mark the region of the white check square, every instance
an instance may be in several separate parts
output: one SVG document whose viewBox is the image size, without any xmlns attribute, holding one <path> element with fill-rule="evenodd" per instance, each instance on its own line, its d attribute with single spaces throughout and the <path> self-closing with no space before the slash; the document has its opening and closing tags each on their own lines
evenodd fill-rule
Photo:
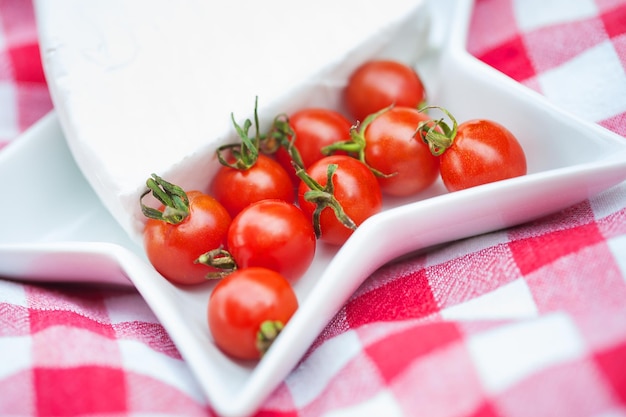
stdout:
<svg viewBox="0 0 626 417">
<path fill-rule="evenodd" d="M 619 58 L 610 40 L 607 40 L 589 49 L 562 65 L 537 76 L 541 90 L 550 101 L 568 111 L 582 118 L 598 122 L 606 119 L 624 111 L 624 102 L 626 95 L 626 75 Z"/>
<path fill-rule="evenodd" d="M 520 30 L 526 32 L 549 25 L 553 25 L 578 20 L 589 18 L 596 16 L 598 12 L 597 8 L 593 0 L 514 0 L 513 5 L 514 11 Z"/>
<path fill-rule="evenodd" d="M 8 360 L 4 360 L 0 369 L 0 380 L 4 379 L 14 374 L 24 370 L 31 369 L 33 365 L 31 355 L 26 352 L 32 352 L 32 346 L 33 342 L 31 336 L 21 336 L 19 337 L 4 337 L 0 338 L 0 350 L 5 358 L 9 358 Z"/>
<path fill-rule="evenodd" d="M 481 380 L 487 392 L 496 393 L 502 392 L 528 376 L 535 374 L 548 367 L 583 357 L 585 350 L 585 345 L 576 328 L 567 315 L 558 313 L 535 320 L 524 321 L 504 326 L 475 335 L 468 339 L 468 347 Z"/>
<path fill-rule="evenodd" d="M 292 396 L 296 408 L 303 407 L 318 397 L 327 385 L 344 366 L 352 359 L 362 351 L 362 345 L 356 331 L 348 331 L 332 339 L 328 340 L 313 352 L 306 362 L 306 367 L 302 368 L 298 368 L 289 375 L 285 382 Z M 303 373 L 308 373 L 304 377 Z"/>
<path fill-rule="evenodd" d="M 451 320 L 487 320 L 528 318 L 537 316 L 537 307 L 531 292 L 524 279 L 517 279 L 490 292 L 456 305 L 446 308 L 441 311 L 441 315 L 444 319 Z"/>
</svg>

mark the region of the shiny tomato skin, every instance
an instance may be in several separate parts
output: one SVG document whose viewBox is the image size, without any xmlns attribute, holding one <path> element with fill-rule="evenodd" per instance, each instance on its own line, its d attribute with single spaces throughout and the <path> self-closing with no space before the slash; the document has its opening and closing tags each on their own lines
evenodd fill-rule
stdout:
<svg viewBox="0 0 626 417">
<path fill-rule="evenodd" d="M 291 203 L 295 202 L 295 194 L 293 183 L 285 169 L 273 159 L 260 153 L 256 162 L 250 169 L 241 170 L 225 166 L 221 166 L 211 183 L 209 192 L 227 209 L 232 218 L 236 216 L 241 210 L 250 204 L 266 199 L 280 199 Z"/>
<path fill-rule="evenodd" d="M 261 324 L 267 320 L 279 321 L 285 326 L 298 307 L 298 300 L 289 282 L 277 272 L 259 267 L 236 270 L 218 283 L 210 295 L 207 312 L 207 319 L 210 331 L 217 346 L 224 352 L 234 358 L 246 360 L 255 360 L 260 358 L 261 354 L 256 346 L 256 336 Z"/>
<path fill-rule="evenodd" d="M 401 62 L 390 60 L 372 60 L 364 63 L 353 72 L 344 91 L 344 100 L 349 113 L 358 120 L 363 121 L 365 117 L 391 105 L 411 107 L 417 109 L 426 99 L 426 93 L 421 79 L 414 69 Z"/>
<path fill-rule="evenodd" d="M 306 108 L 295 112 L 289 118 L 289 124 L 295 134 L 294 146 L 297 148 L 305 168 L 311 165 L 318 160 L 325 156 L 321 151 L 322 148 L 337 142 L 350 139 L 350 131 L 352 124 L 344 115 L 332 109 L 320 108 Z M 297 176 L 291 162 L 291 158 L 289 154 L 282 146 L 276 153 L 276 160 L 290 173 L 292 180 L 295 185 L 299 184 L 300 180 Z"/>
<path fill-rule="evenodd" d="M 280 200 L 264 200 L 253 204 L 244 209 L 234 218 L 228 231 L 227 248 L 239 268 L 258 267 L 263 267 L 276 271 L 292 282 L 301 277 L 312 263 L 316 248 L 316 239 L 314 230 L 312 225 L 301 209 L 293 204 Z"/>
<path fill-rule="evenodd" d="M 198 191 L 188 191 L 187 195 L 190 203 L 190 212 L 187 218 L 178 224 L 174 225 L 161 220 L 148 219 L 144 228 L 144 245 L 148 258 L 157 271 L 171 282 L 183 285 L 191 285 L 206 282 L 206 275 L 217 269 L 193 262 L 202 254 L 225 245 L 227 240 L 227 234 L 231 221 L 231 217 L 223 206 L 213 197 Z"/>
<path fill-rule="evenodd" d="M 424 190 L 434 183 L 439 175 L 439 160 L 430 151 L 427 144 L 420 140 L 414 140 L 415 132 L 420 122 L 432 119 L 424 113 L 410 107 L 394 107 L 381 114 L 368 125 L 364 134 L 366 142 L 365 151 L 365 160 L 370 166 L 387 175 L 395 174 L 389 177 L 378 177 L 382 193 L 392 196 L 407 196 L 414 195 Z"/>
<path fill-rule="evenodd" d="M 445 186 L 450 191 L 456 191 L 479 185 L 524 175 L 527 173 L 527 165 L 525 153 L 519 142 L 511 132 L 499 123 L 483 119 L 475 119 L 460 124 L 452 145 L 441 156 L 441 176 Z"/>
<path fill-rule="evenodd" d="M 382 207 L 382 194 L 376 178 L 369 168 L 356 159 L 345 155 L 332 155 L 319 160 L 306 170 L 310 177 L 324 187 L 327 183 L 327 169 L 330 164 L 336 164 L 338 168 L 333 177 L 334 195 L 347 215 L 359 226 L 368 218 L 380 211 Z M 327 207 L 322 211 L 320 218 L 321 233 L 320 240 L 331 245 L 342 245 L 354 231 L 340 223 L 331 207 Z M 304 195 L 310 188 L 302 181 L 298 189 L 298 203 L 309 219 L 313 219 L 313 213 L 316 207 L 313 203 L 305 200 Z"/>
</svg>

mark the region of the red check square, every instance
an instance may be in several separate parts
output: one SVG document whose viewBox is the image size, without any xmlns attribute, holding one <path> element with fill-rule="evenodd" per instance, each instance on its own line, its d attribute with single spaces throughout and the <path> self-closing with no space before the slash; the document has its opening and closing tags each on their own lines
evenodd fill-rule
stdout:
<svg viewBox="0 0 626 417">
<path fill-rule="evenodd" d="M 13 48 L 9 50 L 10 60 L 12 64 L 15 81 L 20 82 L 28 82 L 45 84 L 46 80 L 40 58 L 39 45 L 35 43 Z"/>
<path fill-rule="evenodd" d="M 522 81 L 535 76 L 536 71 L 526 51 L 526 48 L 522 37 L 516 35 L 516 37 L 493 48 L 479 55 L 478 58 L 496 69 L 508 75 L 516 81 Z"/>
<path fill-rule="evenodd" d="M 615 8 L 606 12 L 600 16 L 604 24 L 607 33 L 610 38 L 613 38 L 626 33 L 626 25 L 622 22 L 626 22 L 626 4 L 622 4 L 622 5 Z"/>
<path fill-rule="evenodd" d="M 595 357 L 595 361 L 602 372 L 606 380 L 611 386 L 615 395 L 622 403 L 626 403 L 626 343 L 625 343 L 599 353 L 596 353 Z"/>
<path fill-rule="evenodd" d="M 426 355 L 439 348 L 461 339 L 461 334 L 456 324 L 452 322 L 437 322 L 414 326 L 388 336 L 365 348 L 367 353 L 378 367 L 381 374 L 386 381 L 390 382 L 401 372 L 405 369 L 407 365 L 421 356 Z"/>
<path fill-rule="evenodd" d="M 72 368 L 59 369 L 39 368 L 33 369 L 37 411 L 38 416 L 64 416 L 93 415 L 111 413 L 123 414 L 127 411 L 126 394 L 126 384 L 123 370 L 96 366 L 83 366 Z"/>
<path fill-rule="evenodd" d="M 586 247 L 603 241 L 603 237 L 595 223 L 591 223 L 564 230 L 558 230 L 530 238 L 521 239 L 510 242 L 509 246 L 519 268 L 521 272 L 525 275 L 542 267 L 551 263 L 560 258 L 578 251 Z"/>
<path fill-rule="evenodd" d="M 438 311 L 439 307 L 433 295 L 424 269 L 417 270 L 407 275 L 388 282 L 349 301 L 345 308 L 345 317 L 351 328 L 355 328 L 374 321 L 390 321 L 425 317 Z M 400 293 L 402 301 L 397 298 Z"/>
</svg>

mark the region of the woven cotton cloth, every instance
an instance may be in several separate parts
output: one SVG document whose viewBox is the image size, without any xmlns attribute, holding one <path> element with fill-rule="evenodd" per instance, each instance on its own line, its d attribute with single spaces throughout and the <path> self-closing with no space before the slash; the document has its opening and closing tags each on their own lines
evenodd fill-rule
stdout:
<svg viewBox="0 0 626 417">
<path fill-rule="evenodd" d="M 538 220 L 512 228 L 458 241 L 388 264 L 370 276 L 340 310 L 303 359 L 259 408 L 257 416 L 399 416 L 458 417 L 626 416 L 626 182 L 588 200 Z M 0 416 L 80 416 L 139 415 L 210 416 L 214 413 L 168 335 L 135 289 L 106 289 L 77 285 L 39 284 L 0 280 Z M 472 54 L 573 114 L 626 137 L 626 0 L 476 0 L 467 48 Z M 9 143 L 52 108 L 41 66 L 32 4 L 26 0 L 0 0 L 0 145 Z"/>
</svg>

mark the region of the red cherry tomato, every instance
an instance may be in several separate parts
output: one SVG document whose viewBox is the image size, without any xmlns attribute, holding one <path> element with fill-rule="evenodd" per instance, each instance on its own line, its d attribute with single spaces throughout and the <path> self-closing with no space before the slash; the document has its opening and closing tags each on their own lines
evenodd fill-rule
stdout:
<svg viewBox="0 0 626 417">
<path fill-rule="evenodd" d="M 442 120 L 432 121 L 442 128 L 435 131 L 427 125 L 420 127 L 417 137 L 421 137 L 429 146 L 433 155 L 440 155 L 440 169 L 443 182 L 448 191 L 456 191 L 488 183 L 524 175 L 528 172 L 525 153 L 517 138 L 504 126 L 492 120 L 481 119 L 469 120 L 459 125 L 454 117 L 445 108 L 430 106 L 444 112 L 452 122 L 451 128 Z"/>
<path fill-rule="evenodd" d="M 435 182 L 439 174 L 439 159 L 430 153 L 429 147 L 425 143 L 413 139 L 420 122 L 431 120 L 428 116 L 415 109 L 406 107 L 394 107 L 377 115 L 365 128 L 364 135 L 365 144 L 364 151 L 364 161 L 371 167 L 385 175 L 385 177 L 378 177 L 382 193 L 393 196 L 405 196 L 414 195 L 426 189 Z"/>
<path fill-rule="evenodd" d="M 441 174 L 444 184 L 449 191 L 455 191 L 510 178 L 524 175 L 528 172 L 525 154 L 520 144 L 513 134 L 501 124 L 488 120 L 471 120 L 460 124 L 456 135 L 451 146 L 441 155 Z"/>
<path fill-rule="evenodd" d="M 349 80 L 344 92 L 344 100 L 347 108 L 351 115 L 357 119 L 363 121 L 365 117 L 391 105 L 411 107 L 417 109 L 426 101 L 426 93 L 422 82 L 415 70 L 401 62 L 389 60 L 373 60 L 363 64 L 354 71 Z"/>
<path fill-rule="evenodd" d="M 144 230 L 144 246 L 149 260 L 158 272 L 171 282 L 185 285 L 202 283 L 207 281 L 207 274 L 218 271 L 217 269 L 196 263 L 196 259 L 205 252 L 224 246 L 227 240 L 227 234 L 231 221 L 231 217 L 223 206 L 214 198 L 198 191 L 190 191 L 186 193 L 188 200 L 188 213 L 183 220 L 175 224 L 162 220 L 150 218 L 146 222 Z"/>
<path fill-rule="evenodd" d="M 295 293 L 287 280 L 277 272 L 263 268 L 255 267 L 237 270 L 219 282 L 210 295 L 207 316 L 209 328 L 217 346 L 227 354 L 237 359 L 252 360 L 259 359 L 275 339 L 282 328 L 287 323 L 298 308 L 298 303 Z"/>
<path fill-rule="evenodd" d="M 321 186 L 328 189 L 328 166 L 336 166 L 336 170 L 332 176 L 332 190 L 313 190 L 305 181 L 301 182 L 298 191 L 298 202 L 305 214 L 315 222 L 314 215 L 317 207 L 315 203 L 307 200 L 307 193 L 310 191 L 324 199 L 330 194 L 353 223 L 353 228 L 348 227 L 340 221 L 332 208 L 328 206 L 322 210 L 319 217 L 319 238 L 324 242 L 335 245 L 341 245 L 347 240 L 357 226 L 363 223 L 366 219 L 380 211 L 382 207 L 382 195 L 376 178 L 370 169 L 358 160 L 347 155 L 332 155 L 315 162 L 307 171 L 308 176 Z"/>
<path fill-rule="evenodd" d="M 239 169 L 228 166 L 221 166 L 210 185 L 210 192 L 228 211 L 233 218 L 244 208 L 252 203 L 266 199 L 280 199 L 290 203 L 295 202 L 295 194 L 293 183 L 288 174 L 282 166 L 271 158 L 260 153 L 255 163 L 249 169 Z"/>
<path fill-rule="evenodd" d="M 295 135 L 295 140 L 293 144 L 297 149 L 303 164 L 305 168 L 311 165 L 318 160 L 325 156 L 321 151 L 322 148 L 333 143 L 349 139 L 352 123 L 344 116 L 340 113 L 331 109 L 317 108 L 307 108 L 293 113 L 289 118 L 289 124 Z M 297 176 L 291 162 L 291 157 L 285 148 L 281 146 L 276 153 L 276 159 L 290 174 L 295 185 L 299 184 L 300 180 Z"/>
<path fill-rule="evenodd" d="M 281 200 L 263 200 L 247 207 L 234 218 L 228 232 L 227 247 L 238 268 L 263 267 L 276 271 L 291 281 L 295 281 L 305 273 L 313 260 L 316 248 L 316 238 L 312 224 L 301 210 L 292 203 L 287 203 Z"/>
</svg>

